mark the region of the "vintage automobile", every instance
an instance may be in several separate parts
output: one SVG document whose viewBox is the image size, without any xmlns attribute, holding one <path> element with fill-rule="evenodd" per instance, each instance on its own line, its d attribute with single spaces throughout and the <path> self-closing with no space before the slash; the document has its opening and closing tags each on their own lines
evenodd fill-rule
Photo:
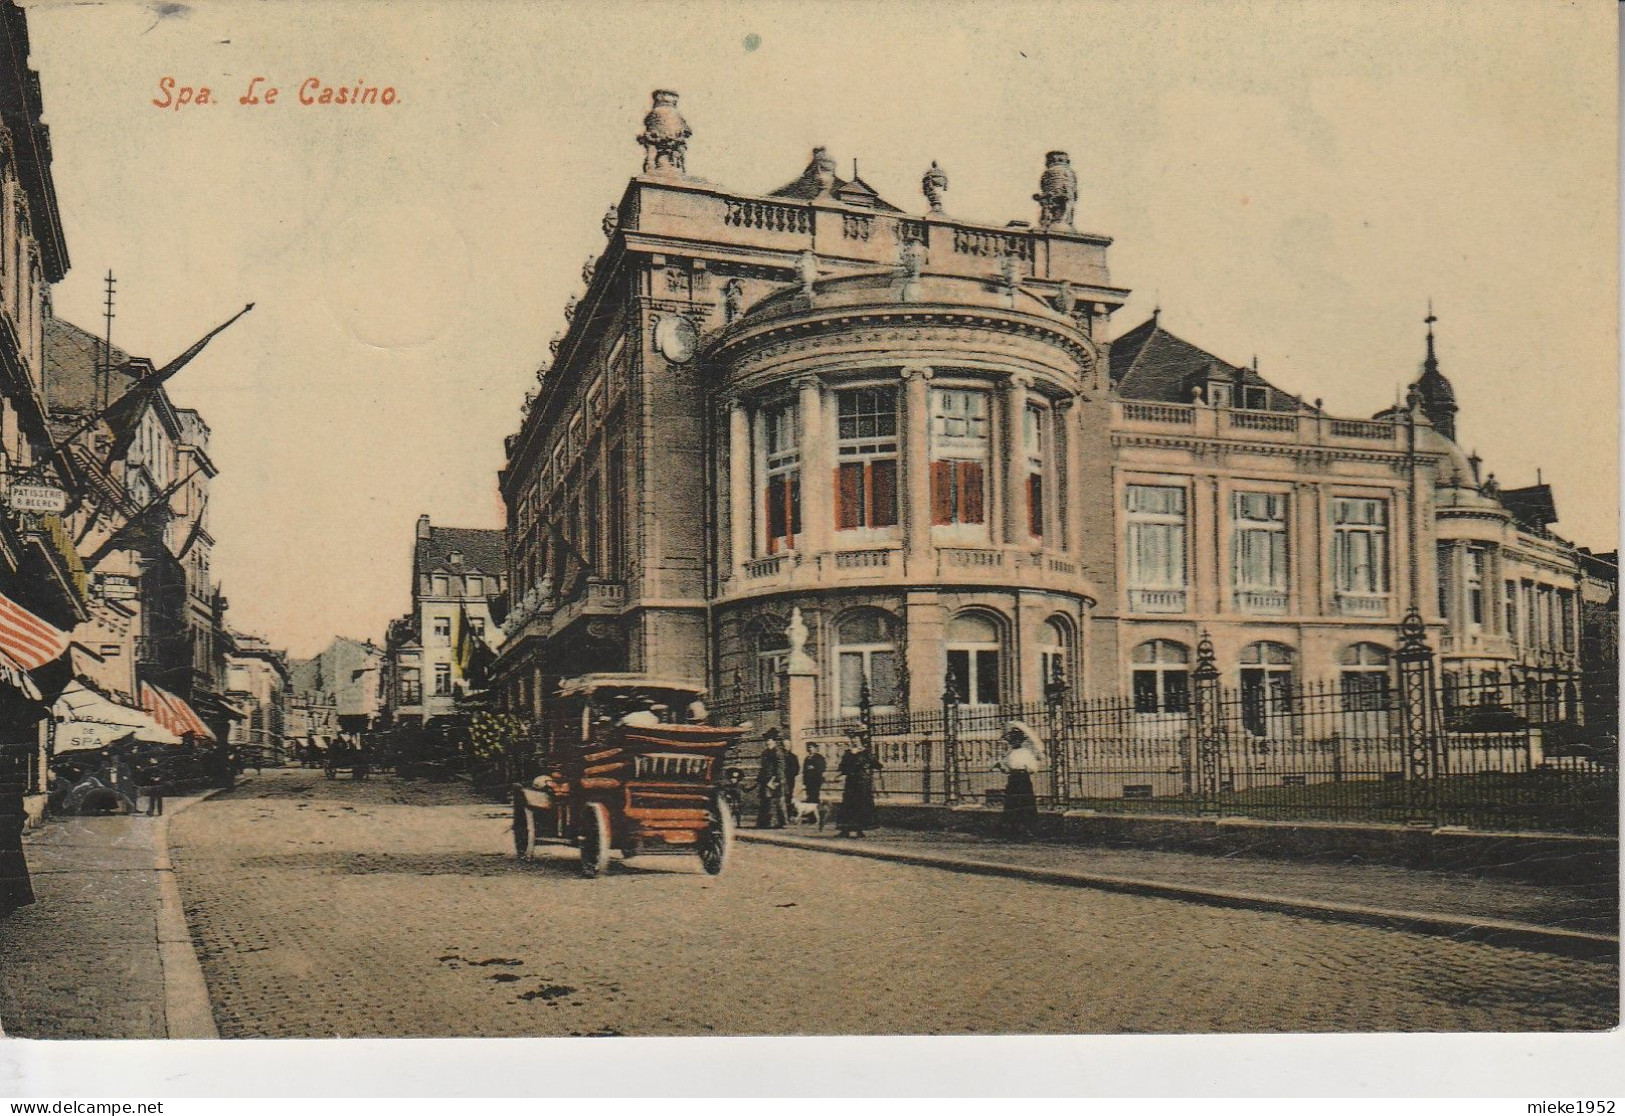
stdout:
<svg viewBox="0 0 1625 1116">
<path fill-rule="evenodd" d="M 549 701 L 536 745 L 536 776 L 513 787 L 513 837 L 516 856 L 529 861 L 539 843 L 574 845 L 580 849 L 580 873 L 591 879 L 606 870 L 611 849 L 626 857 L 659 853 L 695 853 L 710 875 L 722 873 L 731 852 L 734 830 L 733 812 L 723 803 L 719 785 L 726 753 L 745 730 L 704 724 L 701 687 L 627 674 L 596 674 L 565 680 Z"/>
</svg>

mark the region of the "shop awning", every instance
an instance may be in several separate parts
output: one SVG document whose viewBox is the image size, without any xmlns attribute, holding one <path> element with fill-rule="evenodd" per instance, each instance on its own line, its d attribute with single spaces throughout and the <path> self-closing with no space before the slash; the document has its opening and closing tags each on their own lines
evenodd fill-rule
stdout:
<svg viewBox="0 0 1625 1116">
<path fill-rule="evenodd" d="M 121 740 L 132 739 L 144 743 L 174 745 L 181 743 L 179 735 L 165 728 L 146 712 L 115 702 L 75 679 L 67 686 L 52 707 L 52 718 L 56 722 L 54 751 L 58 754 L 99 749 Z"/>
<path fill-rule="evenodd" d="M 160 688 L 144 682 L 140 690 L 143 707 L 160 725 L 179 736 L 195 736 L 212 741 L 216 739 L 214 735 L 184 700 Z"/>
<path fill-rule="evenodd" d="M 69 639 L 68 635 L 0 593 L 0 651 L 24 670 L 32 671 L 62 656 L 67 650 Z"/>
</svg>

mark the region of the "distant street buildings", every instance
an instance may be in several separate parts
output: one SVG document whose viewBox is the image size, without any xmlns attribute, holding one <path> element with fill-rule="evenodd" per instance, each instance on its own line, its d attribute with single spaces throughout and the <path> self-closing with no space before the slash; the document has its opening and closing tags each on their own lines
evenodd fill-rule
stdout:
<svg viewBox="0 0 1625 1116">
<path fill-rule="evenodd" d="M 503 530 L 435 526 L 426 514 L 418 519 L 413 540 L 411 610 L 388 626 L 383 695 L 385 723 L 397 726 L 423 726 L 457 712 L 459 700 L 487 684 L 484 674 L 494 656 L 508 580 Z"/>
<path fill-rule="evenodd" d="M 292 740 L 333 737 L 341 732 L 366 732 L 376 727 L 382 704 L 380 689 L 384 657 L 383 650 L 370 642 L 338 637 L 312 659 L 295 660 L 289 665 L 286 734 Z"/>
<path fill-rule="evenodd" d="M 129 802 L 132 788 L 122 785 L 138 752 L 184 759 L 186 778 L 229 779 L 231 743 L 249 731 L 274 736 L 282 673 L 265 641 L 243 636 L 242 663 L 261 662 L 269 673 L 235 687 L 227 666 L 240 651 L 226 624 L 227 600 L 212 574 L 208 487 L 216 474 L 205 418 L 172 402 L 165 383 L 200 352 L 213 332 L 163 368 L 112 346 L 107 327 L 99 334 L 53 317 L 50 285 L 64 278 L 69 260 L 51 174 L 51 141 L 43 123 L 40 78 L 29 68 L 27 16 L 14 2 L 0 2 L 0 470 L 4 478 L 0 505 L 0 814 L 9 794 L 20 793 L 30 820 L 43 815 L 54 771 L 70 787 L 80 778 L 107 785 L 110 803 Z"/>
</svg>

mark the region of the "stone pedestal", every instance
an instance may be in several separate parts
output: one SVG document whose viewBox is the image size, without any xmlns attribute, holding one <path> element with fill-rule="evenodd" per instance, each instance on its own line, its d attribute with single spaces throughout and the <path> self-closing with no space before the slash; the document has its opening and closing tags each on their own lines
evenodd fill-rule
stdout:
<svg viewBox="0 0 1625 1116">
<path fill-rule="evenodd" d="M 805 744 L 817 715 L 817 690 L 818 672 L 811 662 L 799 664 L 793 663 L 784 675 L 785 699 L 785 718 L 784 735 L 789 748 L 800 758 L 805 756 Z"/>
</svg>

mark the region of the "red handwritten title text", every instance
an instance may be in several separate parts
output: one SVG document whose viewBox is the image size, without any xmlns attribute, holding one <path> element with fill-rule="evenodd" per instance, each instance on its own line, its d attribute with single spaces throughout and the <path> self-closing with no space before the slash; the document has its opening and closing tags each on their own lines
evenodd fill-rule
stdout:
<svg viewBox="0 0 1625 1116">
<path fill-rule="evenodd" d="M 300 106 L 393 106 L 400 102 L 399 94 L 393 86 L 368 85 L 362 79 L 348 85 L 331 85 L 312 75 L 301 82 L 295 91 L 295 99 Z M 228 103 L 227 97 L 210 86 L 186 84 L 167 74 L 158 80 L 159 96 L 149 102 L 156 108 L 178 111 L 184 108 Z M 257 75 L 251 78 L 244 93 L 234 100 L 238 106 L 274 106 L 281 103 L 282 89 L 269 83 L 269 78 Z"/>
</svg>

